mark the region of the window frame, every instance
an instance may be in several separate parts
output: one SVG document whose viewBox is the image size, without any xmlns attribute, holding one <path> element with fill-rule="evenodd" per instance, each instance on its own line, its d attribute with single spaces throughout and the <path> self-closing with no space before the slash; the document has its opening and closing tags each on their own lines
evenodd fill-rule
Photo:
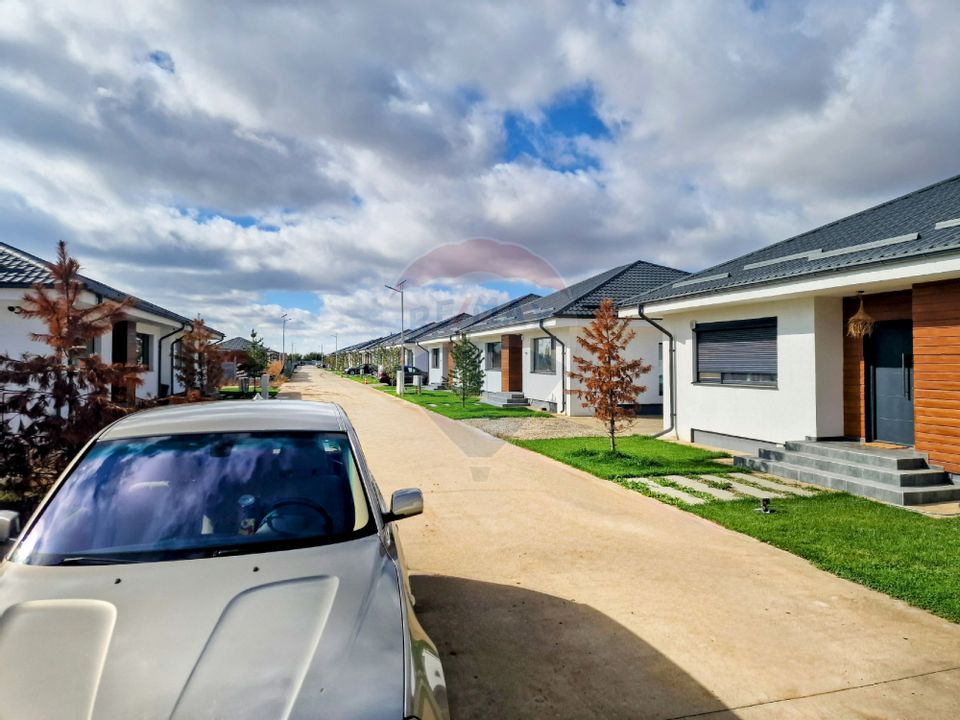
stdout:
<svg viewBox="0 0 960 720">
<path fill-rule="evenodd" d="M 440 348 L 431 348 L 430 359 L 430 365 L 431 369 L 439 369 L 440 365 Z"/>
<path fill-rule="evenodd" d="M 498 372 L 502 372 L 502 341 L 493 341 L 484 343 L 484 367 L 486 371 Z M 495 365 L 491 358 L 496 358 Z M 497 349 L 494 353 L 493 349 L 495 345 Z"/>
<path fill-rule="evenodd" d="M 146 367 L 148 371 L 152 371 L 154 368 L 153 348 L 152 347 L 153 335 L 146 333 L 136 332 L 137 346 L 137 351 L 136 364 Z"/>
<path fill-rule="evenodd" d="M 532 373 L 548 375 L 556 375 L 556 366 L 555 339 L 549 336 L 543 336 L 541 337 L 535 337 L 531 339 L 531 358 L 530 367 Z M 550 369 L 538 369 L 537 359 L 539 354 L 537 348 L 540 341 L 549 341 L 551 365 Z"/>
<path fill-rule="evenodd" d="M 693 362 L 694 362 L 693 384 L 707 386 L 736 387 L 746 387 L 766 389 L 777 389 L 779 381 L 779 358 L 778 349 L 779 343 L 778 318 L 774 316 L 730 321 L 695 324 L 693 328 L 694 342 Z M 757 330 L 772 329 L 773 353 L 773 373 L 767 367 L 759 370 L 748 368 L 725 368 L 701 370 L 701 350 L 703 333 Z M 761 338 L 753 341 L 760 342 Z"/>
</svg>

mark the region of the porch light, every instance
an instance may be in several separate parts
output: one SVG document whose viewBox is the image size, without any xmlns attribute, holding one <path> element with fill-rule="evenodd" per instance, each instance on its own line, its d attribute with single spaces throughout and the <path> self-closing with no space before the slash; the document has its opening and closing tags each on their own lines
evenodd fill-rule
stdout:
<svg viewBox="0 0 960 720">
<path fill-rule="evenodd" d="M 869 335 L 872 333 L 875 322 L 874 318 L 867 313 L 864 308 L 863 291 L 859 291 L 860 301 L 860 305 L 858 311 L 848 320 L 847 327 L 847 333 L 849 337 L 861 338 Z"/>
</svg>

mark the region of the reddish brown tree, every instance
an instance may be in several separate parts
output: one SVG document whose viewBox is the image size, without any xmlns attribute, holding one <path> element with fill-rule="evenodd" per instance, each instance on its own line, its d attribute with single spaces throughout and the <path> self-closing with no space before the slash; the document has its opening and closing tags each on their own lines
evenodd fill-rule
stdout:
<svg viewBox="0 0 960 720">
<path fill-rule="evenodd" d="M 623 353 L 636 334 L 629 326 L 629 321 L 618 317 L 613 300 L 608 298 L 602 301 L 592 321 L 585 329 L 582 337 L 577 338 L 578 344 L 589 353 L 589 357 L 574 356 L 572 360 L 577 369 L 568 373 L 569 377 L 583 384 L 583 388 L 569 391 L 582 400 L 582 406 L 593 408 L 595 416 L 605 425 L 610 439 L 610 450 L 616 452 L 616 434 L 633 421 L 635 414 L 631 407 L 646 387 L 637 383 L 637 377 L 648 372 L 652 368 L 641 359 L 629 360 L 624 358 Z"/>
<path fill-rule="evenodd" d="M 94 339 L 110 331 L 114 323 L 123 320 L 131 301 L 85 304 L 82 299 L 84 284 L 79 274 L 80 264 L 68 255 L 65 243 L 59 242 L 57 261 L 49 266 L 51 278 L 49 282 L 36 284 L 23 298 L 19 312 L 23 317 L 40 319 L 46 332 L 31 334 L 32 339 L 47 345 L 51 352 L 45 355 L 25 354 L 19 358 L 0 356 L 0 475 L 7 492 L 21 497 L 41 493 L 69 460 L 99 429 L 131 410 L 114 402 L 111 391 L 115 387 L 135 389 L 142 381 L 139 376 L 145 369 L 137 365 L 104 363 L 99 356 L 90 351 Z"/>
<path fill-rule="evenodd" d="M 223 353 L 215 346 L 218 336 L 205 325 L 205 321 L 198 317 L 192 323 L 192 328 L 179 339 L 177 355 L 179 363 L 177 376 L 184 388 L 188 398 L 195 399 L 213 392 L 223 380 Z"/>
</svg>

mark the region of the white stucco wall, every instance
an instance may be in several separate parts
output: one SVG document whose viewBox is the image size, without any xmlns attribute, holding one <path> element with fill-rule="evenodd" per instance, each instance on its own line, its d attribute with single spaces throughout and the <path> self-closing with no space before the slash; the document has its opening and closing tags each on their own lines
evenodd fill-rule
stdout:
<svg viewBox="0 0 960 720">
<path fill-rule="evenodd" d="M 26 319 L 8 310 L 9 306 L 19 307 L 25 291 L 21 289 L 3 288 L 0 292 L 0 353 L 16 357 L 25 353 L 40 354 L 49 351 L 45 344 L 32 341 L 29 334 L 44 332 L 44 324 L 39 319 Z M 162 353 L 164 357 L 160 358 L 158 351 L 159 338 L 179 327 L 179 323 L 157 318 L 137 309 L 132 309 L 129 314 L 131 319 L 137 323 L 137 332 L 151 335 L 150 370 L 141 376 L 144 382 L 137 390 L 137 396 L 141 398 L 155 397 L 157 393 L 157 371 L 162 372 L 162 382 L 170 383 L 169 354 L 171 343 L 179 337 L 181 332 L 164 341 Z M 95 351 L 104 362 L 112 362 L 112 336 L 109 332 L 95 340 Z M 97 299 L 87 292 L 82 299 L 92 305 Z M 183 390 L 174 378 L 174 388 L 171 392 Z"/>
<path fill-rule="evenodd" d="M 439 367 L 435 368 L 430 365 L 429 355 L 427 360 L 429 371 L 428 384 L 435 385 L 442 383 L 447 378 L 449 373 L 448 360 L 448 353 L 452 343 L 444 342 L 445 343 L 424 344 L 431 352 L 433 348 L 439 348 L 440 352 Z"/>
<path fill-rule="evenodd" d="M 690 440 L 693 429 L 775 443 L 804 439 L 808 436 L 830 437 L 842 435 L 843 424 L 842 391 L 842 300 L 838 298 L 808 298 L 763 302 L 720 308 L 709 308 L 667 315 L 660 322 L 674 335 L 676 342 L 677 434 L 681 439 Z M 760 318 L 777 317 L 777 340 L 778 382 L 775 388 L 704 384 L 695 383 L 695 335 L 691 324 Z M 669 369 L 665 372 L 664 425 L 669 426 Z"/>
<path fill-rule="evenodd" d="M 568 392 L 579 384 L 564 375 L 572 369 L 572 359 L 574 355 L 582 356 L 585 352 L 575 340 L 582 331 L 582 326 L 550 327 L 550 333 L 566 346 L 555 345 L 556 360 L 554 373 L 532 372 L 532 350 L 534 338 L 550 337 L 540 328 L 514 333 L 522 336 L 523 394 L 532 401 L 556 403 L 557 411 L 570 415 L 592 416 L 592 409 L 582 407 L 582 401 Z M 663 401 L 659 393 L 659 377 L 658 344 L 662 337 L 661 333 L 648 325 L 635 322 L 633 328 L 638 333 L 624 354 L 629 359 L 635 359 L 639 357 L 652 366 L 651 371 L 639 380 L 647 389 L 637 400 L 642 404 L 658 404 Z M 487 371 L 485 379 L 485 390 L 497 392 L 501 391 L 501 372 Z M 483 350 L 486 342 L 499 341 L 501 336 L 493 334 L 471 338 Z"/>
</svg>

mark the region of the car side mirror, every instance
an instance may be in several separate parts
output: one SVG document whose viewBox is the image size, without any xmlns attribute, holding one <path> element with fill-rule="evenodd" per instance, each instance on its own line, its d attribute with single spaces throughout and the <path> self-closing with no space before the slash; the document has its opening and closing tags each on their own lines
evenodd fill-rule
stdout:
<svg viewBox="0 0 960 720">
<path fill-rule="evenodd" d="M 0 510 L 0 543 L 6 543 L 20 534 L 20 526 L 19 513 L 11 510 Z"/>
<path fill-rule="evenodd" d="M 385 518 L 388 523 L 397 520 L 421 514 L 423 511 L 423 498 L 421 490 L 416 488 L 408 488 L 395 491 L 391 498 L 391 506 L 389 515 Z"/>
</svg>

